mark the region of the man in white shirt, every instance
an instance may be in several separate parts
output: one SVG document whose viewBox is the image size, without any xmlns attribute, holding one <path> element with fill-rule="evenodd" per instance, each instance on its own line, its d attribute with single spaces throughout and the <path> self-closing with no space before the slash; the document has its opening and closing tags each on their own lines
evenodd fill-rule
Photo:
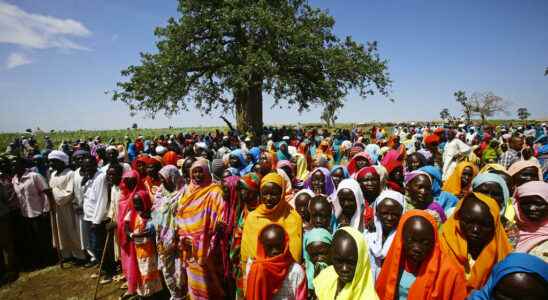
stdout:
<svg viewBox="0 0 548 300">
<path fill-rule="evenodd" d="M 443 181 L 447 180 L 447 179 L 452 173 L 457 165 L 458 159 L 464 155 L 468 155 L 471 151 L 471 147 L 458 138 L 455 138 L 456 134 L 455 130 L 449 130 L 447 136 L 448 136 L 448 140 L 444 148 L 443 155 L 443 173 L 442 177 Z"/>
</svg>

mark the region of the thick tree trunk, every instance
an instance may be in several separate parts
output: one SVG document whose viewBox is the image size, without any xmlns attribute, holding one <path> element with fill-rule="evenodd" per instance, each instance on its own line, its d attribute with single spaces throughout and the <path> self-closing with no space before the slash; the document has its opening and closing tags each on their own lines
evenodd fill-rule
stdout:
<svg viewBox="0 0 548 300">
<path fill-rule="evenodd" d="M 260 138 L 262 131 L 263 124 L 262 103 L 263 105 L 262 90 L 260 84 L 258 84 L 245 91 L 236 92 L 235 94 L 236 116 L 237 128 L 240 133 L 253 133 L 255 139 Z"/>
</svg>

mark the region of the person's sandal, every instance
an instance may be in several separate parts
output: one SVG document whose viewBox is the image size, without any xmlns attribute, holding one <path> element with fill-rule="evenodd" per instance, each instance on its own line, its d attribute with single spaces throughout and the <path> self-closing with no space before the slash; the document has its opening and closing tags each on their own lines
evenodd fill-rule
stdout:
<svg viewBox="0 0 548 300">
<path fill-rule="evenodd" d="M 136 295 L 134 294 L 129 294 L 127 291 L 119 297 L 119 300 L 126 300 L 131 298 Z"/>
<path fill-rule="evenodd" d="M 124 275 L 119 274 L 117 275 L 116 275 L 112 278 L 114 282 L 119 282 L 125 279 Z"/>
</svg>

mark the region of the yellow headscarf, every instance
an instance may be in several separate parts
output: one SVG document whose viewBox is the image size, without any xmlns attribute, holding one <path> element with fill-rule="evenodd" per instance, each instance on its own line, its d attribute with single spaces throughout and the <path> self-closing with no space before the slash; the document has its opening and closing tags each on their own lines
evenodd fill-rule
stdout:
<svg viewBox="0 0 548 300">
<path fill-rule="evenodd" d="M 454 171 L 449 177 L 446 182 L 444 182 L 442 190 L 453 194 L 458 197 L 462 193 L 461 181 L 461 177 L 463 172 L 466 167 L 471 167 L 473 171 L 473 178 L 478 174 L 478 169 L 476 165 L 470 162 L 464 161 L 458 163 Z"/>
<path fill-rule="evenodd" d="M 280 201 L 274 208 L 270 209 L 261 203 L 258 207 L 247 216 L 244 224 L 241 245 L 241 257 L 244 267 L 247 262 L 248 258 L 255 258 L 256 254 L 258 234 L 263 227 L 271 223 L 276 223 L 281 225 L 287 231 L 289 238 L 289 246 L 292 256 L 296 262 L 300 263 L 302 252 L 302 221 L 300 216 L 289 204 L 283 197 L 285 190 L 285 181 L 279 174 L 272 172 L 263 177 L 260 184 L 261 189 L 268 183 L 273 183 L 282 188 L 282 197 Z"/>
<path fill-rule="evenodd" d="M 499 164 L 495 163 L 490 163 L 492 164 L 486 164 L 479 172 L 480 174 L 484 173 L 488 173 L 491 170 L 495 170 L 503 172 L 509 175 L 509 174 L 505 167 Z"/>
<path fill-rule="evenodd" d="M 365 299 L 372 300 L 379 299 L 375 290 L 375 279 L 372 275 L 370 268 L 369 251 L 362 233 L 351 227 L 343 227 L 339 230 L 345 230 L 354 240 L 358 249 L 358 259 L 355 271 L 354 277 L 351 283 L 347 283 L 335 298 L 335 294 L 337 289 L 338 280 L 338 276 L 333 266 L 330 266 L 317 275 L 313 282 L 315 292 L 319 300 L 344 300 Z"/>
<path fill-rule="evenodd" d="M 467 283 L 467 288 L 469 293 L 472 289 L 479 289 L 485 284 L 494 265 L 505 258 L 512 249 L 505 231 L 499 216 L 499 205 L 495 200 L 485 194 L 474 192 L 475 197 L 487 205 L 494 222 L 495 233 L 492 239 L 482 250 L 469 272 L 470 276 Z M 468 262 L 469 257 L 468 252 L 467 242 L 461 229 L 459 220 L 456 218 L 461 207 L 464 201 L 459 201 L 456 207 L 455 212 L 442 226 L 441 245 L 443 250 L 454 257 L 459 264 L 464 267 Z"/>
<path fill-rule="evenodd" d="M 297 171 L 296 178 L 302 181 L 306 180 L 309 172 L 308 170 L 307 161 L 304 155 L 303 155 L 299 153 L 295 155 L 296 157 Z"/>
</svg>

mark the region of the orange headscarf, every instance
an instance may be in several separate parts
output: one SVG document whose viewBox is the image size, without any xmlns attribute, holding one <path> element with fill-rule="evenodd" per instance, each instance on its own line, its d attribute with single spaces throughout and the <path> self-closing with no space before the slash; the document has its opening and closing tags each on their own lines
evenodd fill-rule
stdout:
<svg viewBox="0 0 548 300">
<path fill-rule="evenodd" d="M 453 172 L 449 177 L 446 182 L 444 182 L 442 190 L 453 194 L 456 196 L 461 195 L 462 192 L 461 181 L 462 174 L 465 168 L 468 167 L 472 168 L 474 178 L 478 173 L 479 171 L 477 166 L 470 162 L 464 161 L 459 163 L 458 163 Z M 468 192 L 467 190 L 463 192 Z"/>
<path fill-rule="evenodd" d="M 424 218 L 431 224 L 434 231 L 434 235 L 435 243 L 431 253 L 422 263 L 416 275 L 416 279 L 409 290 L 408 299 L 420 300 L 451 299 L 465 299 L 467 295 L 466 290 L 466 282 L 463 269 L 452 258 L 442 251 L 437 230 L 438 226 L 436 221 L 432 215 L 423 210 L 410 210 L 403 215 L 400 220 L 395 237 L 383 265 L 379 276 L 376 283 L 376 287 L 377 293 L 380 299 L 398 299 L 395 296 L 399 282 L 399 274 L 406 264 L 403 235 L 403 228 L 407 220 L 413 217 L 418 216 Z"/>
<path fill-rule="evenodd" d="M 268 225 L 266 225 L 261 229 L 257 238 L 257 253 L 255 260 L 252 264 L 248 275 L 247 282 L 246 299 L 250 300 L 257 299 L 263 299 L 268 300 L 272 299 L 273 295 L 279 290 L 288 274 L 291 267 L 294 261 L 289 250 L 289 238 L 287 232 L 280 225 L 276 225 L 284 231 L 284 243 L 283 252 L 279 255 L 272 257 L 267 257 L 264 247 L 260 239 L 262 233 Z"/>
<path fill-rule="evenodd" d="M 182 158 L 182 157 L 178 155 L 175 151 L 169 151 L 164 154 L 162 160 L 163 158 L 164 165 L 170 165 L 177 166 L 177 161 Z"/>
<path fill-rule="evenodd" d="M 473 195 L 488 206 L 492 217 L 494 221 L 495 231 L 493 238 L 483 249 L 469 272 L 470 276 L 467 283 L 467 289 L 469 293 L 473 289 L 479 289 L 484 285 L 488 278 L 494 265 L 505 258 L 512 249 L 505 231 L 499 216 L 499 206 L 496 201 L 488 196 L 481 193 L 474 192 Z M 462 266 L 467 266 L 468 262 L 468 253 L 467 242 L 461 229 L 459 220 L 457 218 L 458 214 L 464 201 L 460 200 L 457 205 L 454 214 L 443 224 L 441 240 L 442 249 L 455 258 L 458 263 Z"/>
</svg>

